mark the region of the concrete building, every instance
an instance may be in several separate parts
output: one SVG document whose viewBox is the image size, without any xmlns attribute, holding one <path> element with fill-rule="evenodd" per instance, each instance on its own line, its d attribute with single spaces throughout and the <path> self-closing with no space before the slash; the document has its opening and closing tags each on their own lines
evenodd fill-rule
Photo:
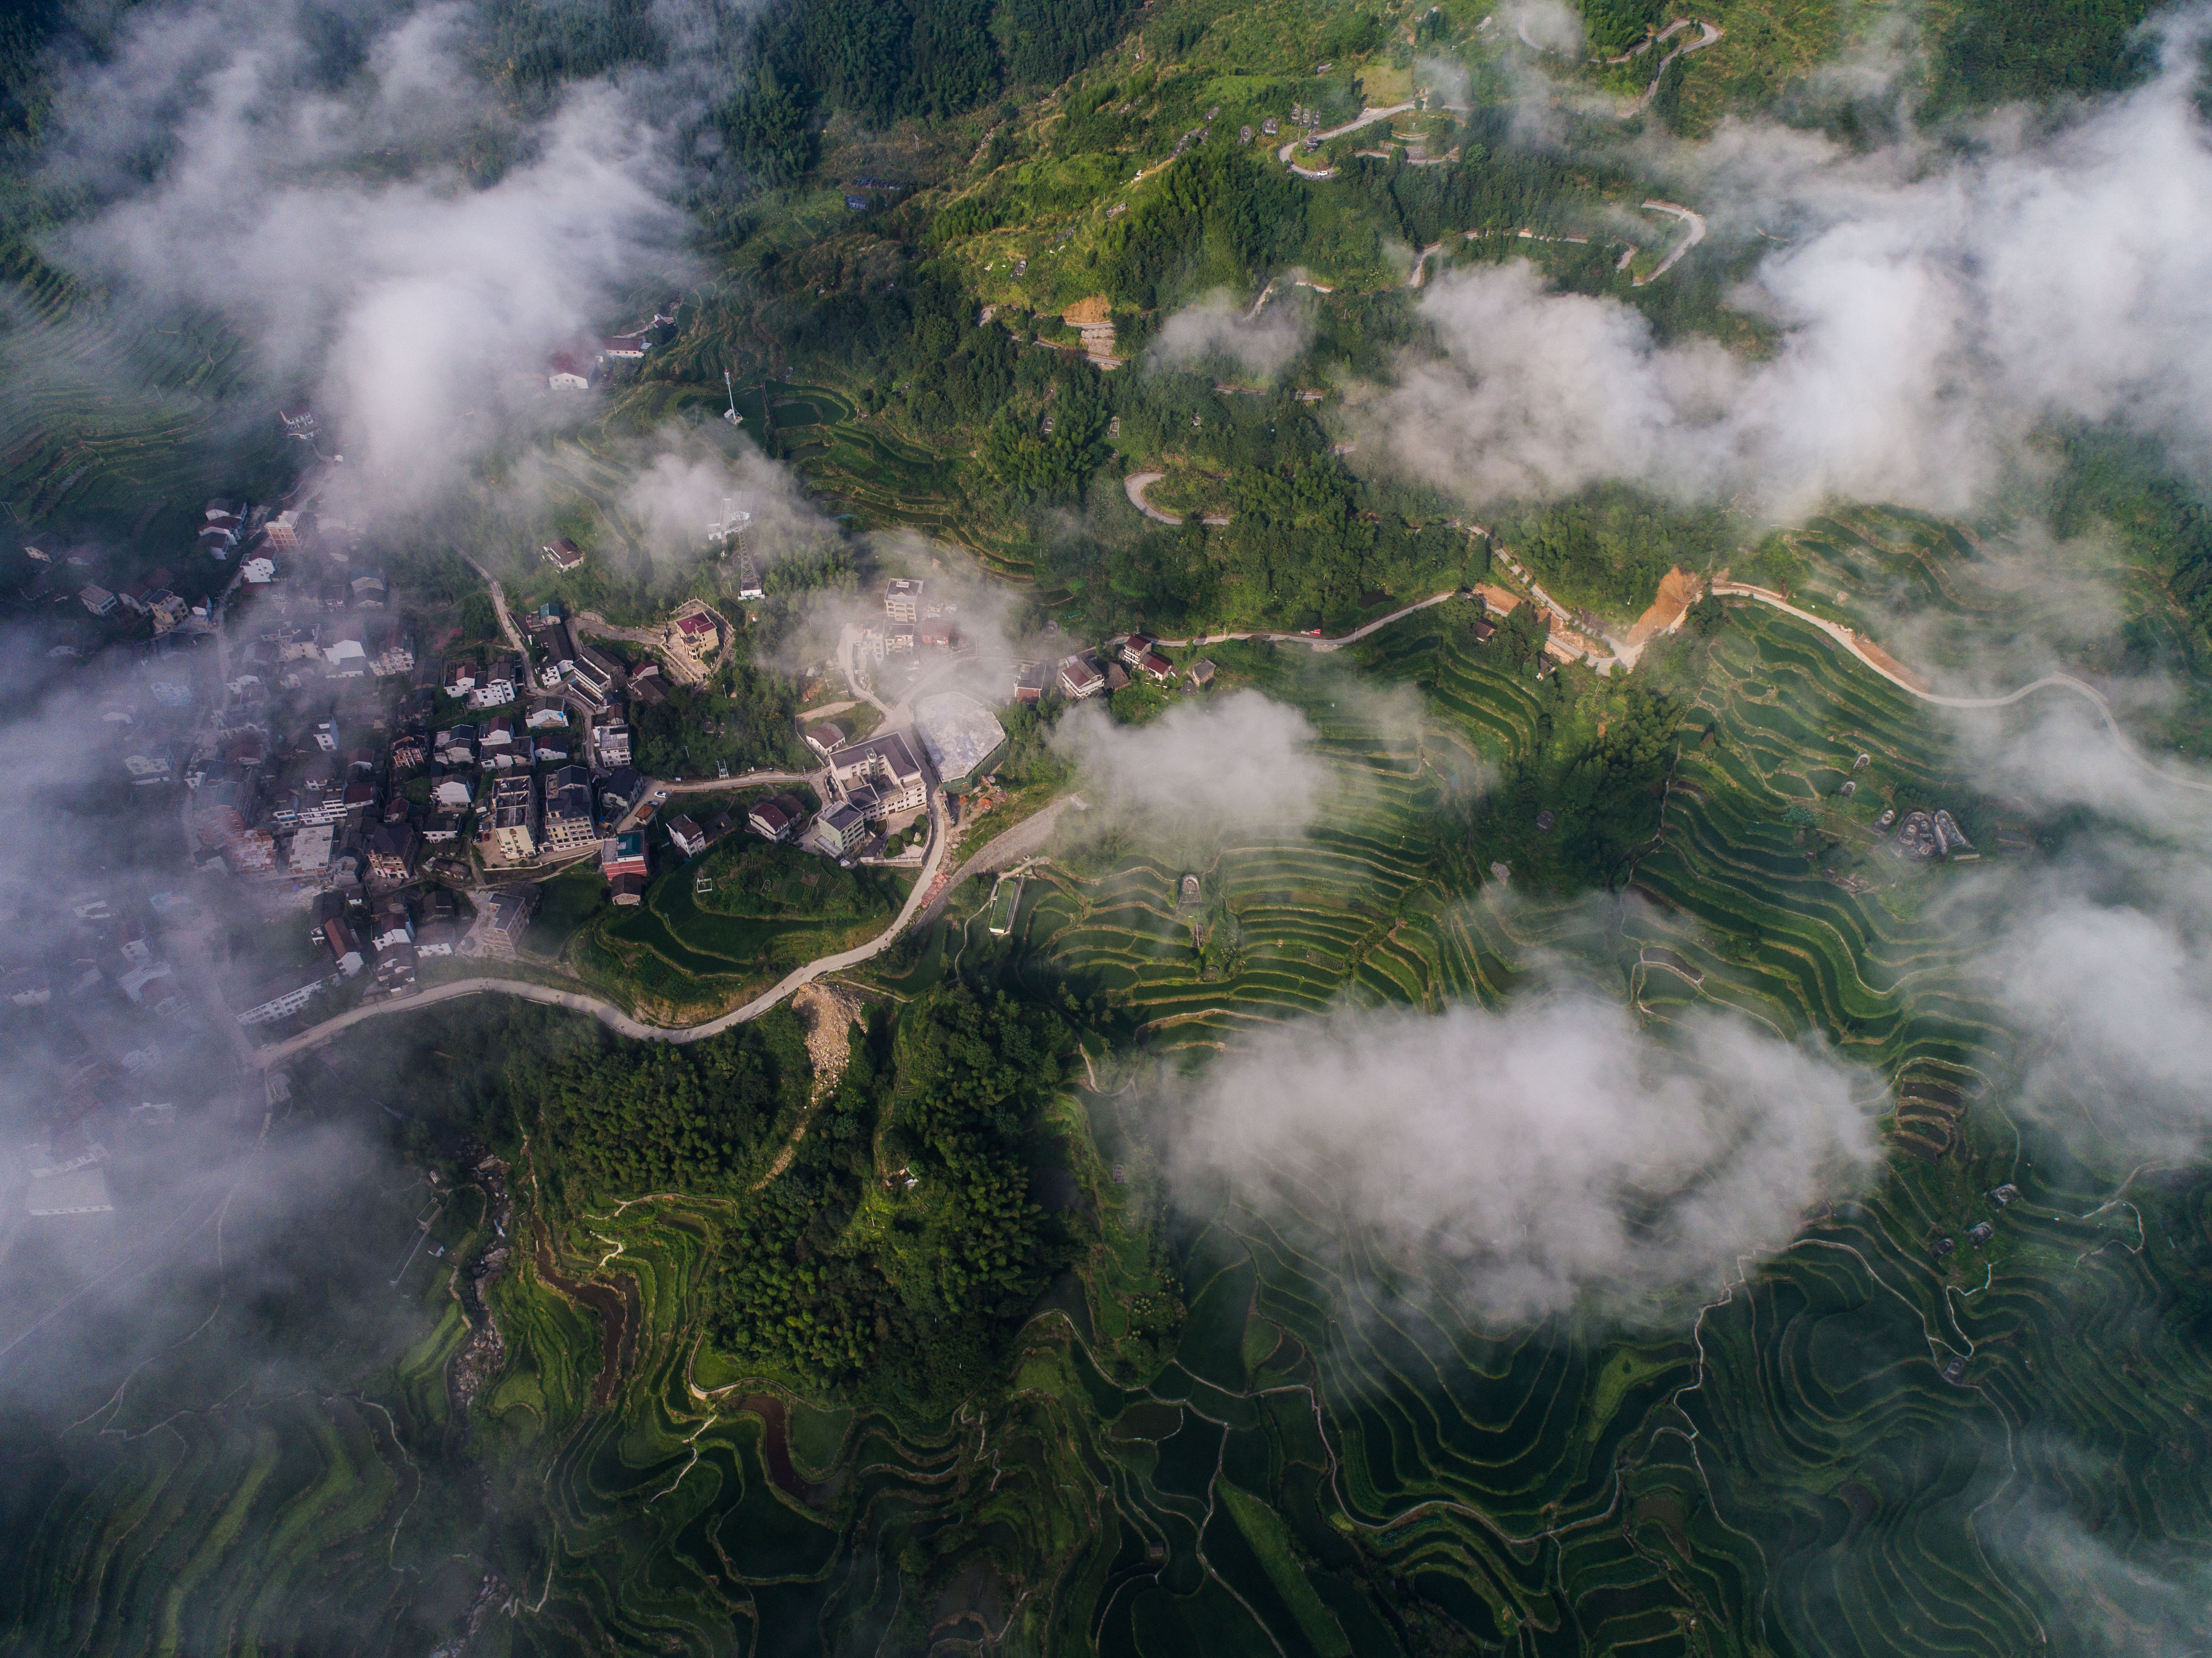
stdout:
<svg viewBox="0 0 2212 1658">
<path fill-rule="evenodd" d="M 893 580 L 888 583 L 885 597 L 886 616 L 890 622 L 912 624 L 918 621 L 925 584 L 919 580 Z"/>
<path fill-rule="evenodd" d="M 530 775 L 525 772 L 495 777 L 492 786 L 489 818 L 489 837 L 501 858 L 509 862 L 528 862 L 536 857 L 539 846 L 540 820 L 536 791 Z"/>
<path fill-rule="evenodd" d="M 592 786 L 589 772 L 582 765 L 568 765 L 547 777 L 544 783 L 544 841 L 547 852 L 558 854 L 579 851 L 596 844 L 599 838 L 596 824 Z"/>
<path fill-rule="evenodd" d="M 270 982 L 253 993 L 259 999 L 238 1017 L 240 1026 L 262 1026 L 295 1013 L 338 981 L 338 975 L 322 969 L 301 977 L 298 972 Z"/>
<path fill-rule="evenodd" d="M 868 840 L 867 819 L 852 805 L 838 801 L 817 815 L 807 835 L 806 842 L 811 849 L 828 856 L 841 858 L 849 856 Z"/>
<path fill-rule="evenodd" d="M 325 946 L 341 976 L 350 977 L 360 972 L 367 963 L 368 954 L 348 921 L 342 916 L 333 916 L 322 922 L 320 931 Z"/>
<path fill-rule="evenodd" d="M 391 883 L 411 879 L 422 839 L 410 823 L 380 823 L 370 828 L 366 841 L 370 871 L 374 878 Z"/>
<path fill-rule="evenodd" d="M 527 926 L 537 908 L 540 894 L 537 886 L 526 884 L 493 892 L 464 946 L 464 953 L 513 960 L 519 951 Z"/>
<path fill-rule="evenodd" d="M 831 784 L 839 795 L 848 799 L 855 789 L 866 786 L 874 792 L 869 816 L 878 818 L 924 805 L 927 796 L 927 777 L 902 732 L 882 733 L 837 748 L 828 756 Z"/>
<path fill-rule="evenodd" d="M 650 873 L 649 856 L 643 831 L 635 829 L 609 837 L 603 842 L 600 865 L 602 874 L 617 885 L 616 900 L 619 902 L 637 902 L 642 890 L 642 882 Z M 626 896 L 620 883 L 633 876 L 640 882 L 635 896 Z"/>
</svg>

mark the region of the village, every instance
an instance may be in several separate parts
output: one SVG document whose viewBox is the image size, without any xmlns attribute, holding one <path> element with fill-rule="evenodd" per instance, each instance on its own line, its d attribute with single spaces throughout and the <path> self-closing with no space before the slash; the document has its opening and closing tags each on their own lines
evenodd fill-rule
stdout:
<svg viewBox="0 0 2212 1658">
<path fill-rule="evenodd" d="M 651 879 L 738 834 L 836 861 L 921 871 L 930 848 L 1000 797 L 993 768 L 1008 742 L 995 708 L 1079 702 L 1135 683 L 1207 685 L 1210 663 L 1176 670 L 1150 635 L 1133 634 L 1037 659 L 1007 659 L 962 633 L 960 606 L 921 580 L 889 578 L 879 617 L 848 625 L 834 665 L 849 695 L 798 722 L 807 765 L 717 762 L 712 775 L 650 775 L 638 726 L 679 689 L 707 695 L 761 586 L 746 513 L 732 510 L 706 536 L 735 577 L 733 606 L 690 598 L 647 628 L 617 627 L 552 600 L 513 614 L 492 581 L 501 636 L 488 647 L 416 637 L 441 611 L 394 589 L 362 529 L 325 503 L 314 468 L 284 501 L 209 500 L 194 537 L 202 597 L 180 598 L 166 569 L 114 589 L 73 578 L 100 568 L 100 552 L 40 536 L 24 548 L 53 616 L 63 604 L 95 630 L 66 653 L 132 664 L 105 695 L 100 716 L 113 765 L 137 804 L 175 813 L 190 869 L 225 883 L 232 905 L 262 921 L 268 946 L 216 975 L 229 1022 L 270 1034 L 367 999 L 406 999 L 441 979 L 521 960 L 546 881 L 592 868 L 613 905 L 641 904 Z M 174 1012 L 187 1001 L 162 988 L 171 969 L 149 958 L 106 975 Z M 10 995 L 36 999 L 65 987 L 39 962 L 9 969 Z M 557 574 L 578 570 L 590 556 L 568 537 L 526 550 Z M 293 404 L 277 413 L 287 434 L 313 443 L 313 412 Z"/>
</svg>

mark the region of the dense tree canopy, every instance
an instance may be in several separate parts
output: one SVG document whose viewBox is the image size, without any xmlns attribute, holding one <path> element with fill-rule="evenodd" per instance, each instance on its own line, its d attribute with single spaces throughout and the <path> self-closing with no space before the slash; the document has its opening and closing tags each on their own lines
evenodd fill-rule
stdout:
<svg viewBox="0 0 2212 1658">
<path fill-rule="evenodd" d="M 1718 508 L 1673 509 L 1625 487 L 1607 485 L 1571 500 L 1515 513 L 1501 522 L 1500 533 L 1531 568 L 1574 604 L 1601 604 L 1635 611 L 1653 602 L 1661 579 L 1675 565 L 1701 574 L 1729 544 L 1728 519 Z"/>
<path fill-rule="evenodd" d="M 579 1200 L 672 1191 L 706 1196 L 729 1195 L 741 1188 L 763 1144 L 778 1121 L 804 1105 L 810 1076 L 802 1033 L 794 1015 L 781 1010 L 709 1040 L 688 1045 L 601 1042 L 543 1069 L 526 1060 L 513 1082 L 519 1096 L 537 1096 L 546 1136 L 556 1154 L 552 1163 Z"/>
<path fill-rule="evenodd" d="M 1029 1193 L 1029 1142 L 1060 1081 L 1069 1034 L 1055 1014 L 951 987 L 878 1022 L 854 1052 L 836 1093 L 817 1109 L 789 1169 L 741 1211 L 727 1242 L 726 1266 L 716 1280 L 714 1321 L 719 1340 L 732 1351 L 821 1384 L 847 1382 L 868 1371 L 889 1391 L 918 1402 L 950 1403 L 981 1377 L 1006 1334 L 1026 1315 L 1066 1249 Z"/>
</svg>

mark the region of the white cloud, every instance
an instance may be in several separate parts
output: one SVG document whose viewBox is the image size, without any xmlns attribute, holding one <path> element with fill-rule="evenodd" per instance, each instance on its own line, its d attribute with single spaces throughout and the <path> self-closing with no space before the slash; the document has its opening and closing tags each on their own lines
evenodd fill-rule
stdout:
<svg viewBox="0 0 2212 1658">
<path fill-rule="evenodd" d="M 1334 783 L 1328 761 L 1317 750 L 1318 734 L 1301 712 L 1255 692 L 1241 691 L 1201 702 L 1179 702 L 1147 726 L 1120 726 L 1097 704 L 1079 704 L 1060 720 L 1050 740 L 1081 770 L 1091 823 L 1127 822 L 1140 826 L 1149 844 L 1170 844 L 1188 837 L 1212 839 L 1237 829 L 1267 835 L 1297 831 L 1314 820 Z"/>
<path fill-rule="evenodd" d="M 2199 391 L 2212 371 L 2212 153 L 2198 110 L 2200 15 L 2172 27 L 2166 69 L 2153 81 L 2056 130 L 2001 114 L 1949 148 L 1921 139 L 1859 157 L 1810 135 L 1733 122 L 1708 147 L 1669 151 L 1667 161 L 1690 177 L 1689 197 L 1727 234 L 1761 229 L 1791 238 L 1762 258 L 1738 300 L 1778 331 L 1774 349 L 1754 361 L 1697 340 L 1662 343 L 1637 312 L 1619 301 L 1548 294 L 1527 266 L 1463 270 L 1438 277 L 1421 303 L 1447 349 L 1443 361 L 1413 361 L 1375 415 L 1409 465 L 1475 498 L 1571 490 L 1598 477 L 1624 477 L 1668 493 L 1753 494 L 1778 513 L 1801 511 L 1829 494 L 1960 512 L 2021 464 L 2023 440 L 2051 420 L 2111 418 L 2168 438 L 2196 465 L 2212 464 L 2212 411 Z"/>
<path fill-rule="evenodd" d="M 575 416 L 547 398 L 543 370 L 549 354 L 598 329 L 636 320 L 620 310 L 630 290 L 681 269 L 684 219 L 666 198 L 672 179 L 665 134 L 635 119 L 622 92 L 604 82 L 574 88 L 542 125 L 518 126 L 463 65 L 458 7 L 401 12 L 371 35 L 361 71 L 329 90 L 299 9 L 209 0 L 132 15 L 107 60 L 70 80 L 58 104 L 52 179 L 90 190 L 106 206 L 54 238 L 57 258 L 117 284 L 125 298 L 212 309 L 252 340 L 272 388 L 307 382 L 345 440 L 350 477 L 368 503 L 408 508 L 435 496 L 511 431 Z"/>
<path fill-rule="evenodd" d="M 1263 381 L 1271 380 L 1304 351 L 1310 337 L 1310 325 L 1302 307 L 1280 299 L 1254 316 L 1226 290 L 1217 290 L 1171 314 L 1147 351 L 1147 361 L 1158 367 L 1188 367 L 1210 358 L 1224 358 Z"/>
<path fill-rule="evenodd" d="M 1686 1286 L 1713 1286 L 1733 1276 L 1737 1262 L 1786 1243 L 1808 1207 L 1850 1189 L 1872 1170 L 1881 1081 L 1838 1062 L 1817 1041 L 1788 1043 L 1735 1019 L 1699 1011 L 1683 1022 L 1677 1042 L 1656 1039 L 1619 1005 L 1574 989 L 1496 1013 L 1465 1005 L 1442 1014 L 1349 1012 L 1283 1029 L 1224 1063 L 1204 1084 L 1178 1145 L 1185 1175 L 1227 1175 L 1255 1202 L 1420 1253 L 1486 1317 L 1518 1321 L 1577 1308 L 1631 1318 Z"/>
</svg>

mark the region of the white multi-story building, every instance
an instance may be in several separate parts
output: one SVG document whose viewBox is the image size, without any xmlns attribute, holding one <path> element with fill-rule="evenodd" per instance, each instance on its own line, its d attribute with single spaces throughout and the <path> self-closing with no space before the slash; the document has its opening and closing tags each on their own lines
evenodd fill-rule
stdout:
<svg viewBox="0 0 2212 1658">
<path fill-rule="evenodd" d="M 886 616 L 890 622 L 911 624 L 920 620 L 920 610 L 925 585 L 921 580 L 894 580 L 888 583 L 885 597 Z"/>
<path fill-rule="evenodd" d="M 894 732 L 874 736 L 834 749 L 828 757 L 831 784 L 840 796 L 848 800 L 860 790 L 871 791 L 873 799 L 863 799 L 868 817 L 878 818 L 924 805 L 927 796 L 926 775 L 902 733 Z"/>
</svg>

